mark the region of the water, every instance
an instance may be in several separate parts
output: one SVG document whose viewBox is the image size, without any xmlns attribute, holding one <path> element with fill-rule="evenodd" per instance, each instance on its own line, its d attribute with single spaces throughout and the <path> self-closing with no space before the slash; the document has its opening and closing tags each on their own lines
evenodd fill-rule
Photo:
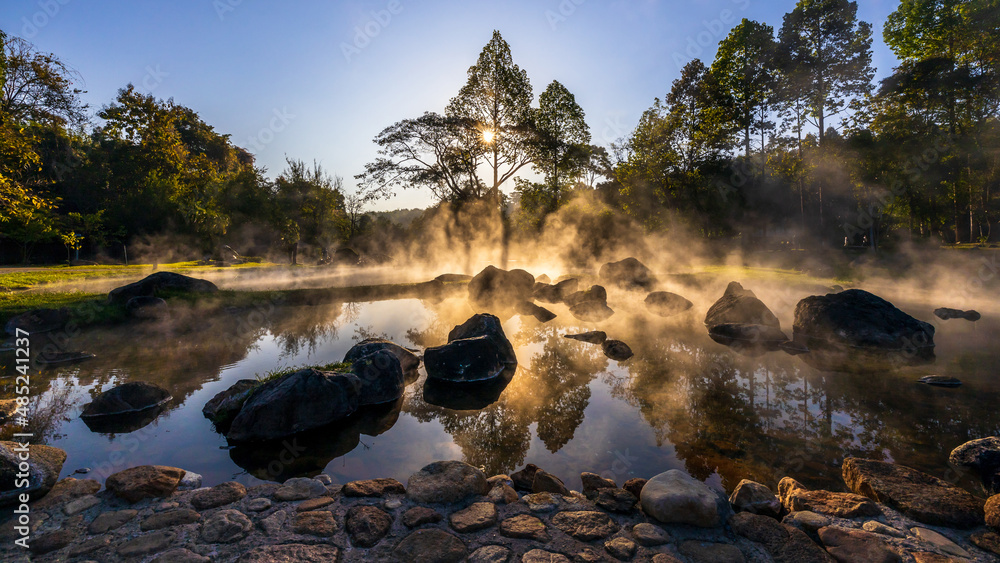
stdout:
<svg viewBox="0 0 1000 563">
<path fill-rule="evenodd" d="M 929 315 L 935 303 L 896 303 L 919 318 L 936 321 L 937 364 L 899 372 L 858 375 L 817 372 L 799 359 L 777 352 L 755 358 L 743 357 L 710 340 L 702 323 L 704 308 L 664 320 L 645 311 L 638 299 L 613 291 L 610 301 L 617 314 L 601 325 L 577 322 L 562 305 L 549 307 L 560 317 L 544 326 L 529 318 L 513 317 L 503 322 L 521 363 L 509 383 L 470 397 L 432 388 L 425 397 L 423 374 L 398 403 L 358 413 L 344 424 L 314 432 L 276 448 L 232 448 L 200 411 L 209 399 L 238 380 L 281 367 L 338 362 L 356 341 L 375 335 L 413 348 L 445 343 L 448 330 L 475 313 L 464 300 L 427 301 L 403 300 L 286 308 L 268 302 L 215 314 L 196 311 L 175 315 L 170 323 L 90 330 L 70 338 L 68 348 L 93 351 L 99 358 L 78 365 L 34 373 L 31 389 L 35 405 L 32 428 L 40 440 L 68 452 L 63 477 L 84 466 L 93 470 L 87 477 L 102 480 L 112 472 L 140 464 L 174 465 L 202 474 L 206 485 L 232 480 L 253 484 L 323 471 L 339 482 L 381 476 L 403 480 L 426 464 L 439 459 L 462 459 L 492 474 L 512 472 L 532 462 L 562 478 L 570 488 L 580 488 L 579 472 L 592 471 L 621 482 L 677 468 L 728 492 L 744 477 L 773 486 L 787 474 L 810 486 L 843 490 L 839 466 L 847 455 L 896 461 L 976 489 L 977 482 L 947 466 L 949 450 L 967 440 L 1000 433 L 1000 384 L 995 346 L 1000 318 L 989 311 L 977 324 L 959 320 L 940 322 Z M 121 434 L 95 433 L 78 417 L 84 405 L 101 390 L 135 379 L 167 388 L 175 399 L 157 419 L 139 430 Z M 623 364 L 605 358 L 600 347 L 564 338 L 563 334 L 599 328 L 628 343 L 637 355 Z M 965 384 L 954 390 L 915 383 L 926 373 L 959 377 Z M 789 307 L 775 307 L 784 327 L 791 324 Z M 13 396 L 13 377 L 4 377 L 1 396 Z M 45 341 L 39 334 L 32 345 L 37 351 Z"/>
</svg>

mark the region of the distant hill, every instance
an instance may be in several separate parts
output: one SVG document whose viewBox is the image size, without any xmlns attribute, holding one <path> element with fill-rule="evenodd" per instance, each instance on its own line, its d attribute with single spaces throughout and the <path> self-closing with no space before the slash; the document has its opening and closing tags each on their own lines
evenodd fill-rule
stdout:
<svg viewBox="0 0 1000 563">
<path fill-rule="evenodd" d="M 407 227 L 418 217 L 424 213 L 425 209 L 399 209 L 399 210 L 372 212 L 368 213 L 374 219 L 382 218 L 400 226 Z"/>
</svg>

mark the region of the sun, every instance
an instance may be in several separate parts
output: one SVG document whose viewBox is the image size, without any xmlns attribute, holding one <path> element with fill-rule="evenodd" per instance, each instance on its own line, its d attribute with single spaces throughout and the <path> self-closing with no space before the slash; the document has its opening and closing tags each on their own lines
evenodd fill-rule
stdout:
<svg viewBox="0 0 1000 563">
<path fill-rule="evenodd" d="M 495 135 L 494 131 L 489 130 L 485 130 L 482 132 L 483 138 L 483 139 L 486 143 L 490 143 L 494 141 Z"/>
</svg>

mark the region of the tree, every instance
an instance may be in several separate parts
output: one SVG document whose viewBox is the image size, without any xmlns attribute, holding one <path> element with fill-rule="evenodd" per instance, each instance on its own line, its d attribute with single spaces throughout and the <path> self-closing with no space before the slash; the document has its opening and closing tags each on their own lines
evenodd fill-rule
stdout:
<svg viewBox="0 0 1000 563">
<path fill-rule="evenodd" d="M 520 169 L 531 162 L 532 154 L 529 145 L 533 132 L 530 123 L 531 116 L 532 88 L 526 72 L 513 63 L 509 46 L 498 31 L 494 31 L 492 39 L 483 49 L 476 64 L 469 68 L 467 82 L 450 102 L 446 110 L 446 116 L 457 118 L 476 131 L 486 156 L 485 165 L 494 172 L 492 182 L 489 186 L 488 194 L 498 205 L 501 200 L 500 186 L 517 174 Z"/>
<path fill-rule="evenodd" d="M 80 101 L 79 96 L 84 91 L 73 87 L 73 83 L 80 79 L 79 75 L 54 55 L 38 52 L 31 43 L 21 38 L 9 36 L 0 31 L 0 47 L 3 51 L 0 72 L 0 126 L 10 121 L 23 124 L 30 121 L 39 123 L 63 125 L 77 125 L 85 122 L 87 106 Z"/>
<path fill-rule="evenodd" d="M 731 98 L 738 126 L 743 131 L 745 156 L 749 159 L 751 152 L 751 135 L 759 132 L 761 139 L 761 152 L 765 149 L 764 134 L 773 125 L 768 118 L 776 84 L 775 59 L 776 44 L 773 38 L 773 27 L 744 18 L 720 44 L 711 71 L 721 90 Z"/>
<path fill-rule="evenodd" d="M 324 258 L 328 256 L 328 247 L 341 236 L 339 226 L 343 217 L 344 203 L 341 178 L 327 174 L 318 162 L 314 162 L 312 168 L 307 167 L 304 161 L 286 158 L 287 168 L 275 181 L 276 187 L 276 196 L 283 221 L 279 223 L 283 230 L 285 239 L 293 246 L 292 263 L 296 261 L 298 241 L 320 247 Z M 295 227 L 288 225 L 289 220 Z"/>
<path fill-rule="evenodd" d="M 534 144 L 535 152 L 534 160 L 536 169 L 545 175 L 545 185 L 549 194 L 546 208 L 550 212 L 555 210 L 561 198 L 561 194 L 568 182 L 579 177 L 587 165 L 589 158 L 590 131 L 585 119 L 584 111 L 577 103 L 573 94 L 557 81 L 553 81 L 540 96 L 535 121 L 537 136 Z"/>
</svg>

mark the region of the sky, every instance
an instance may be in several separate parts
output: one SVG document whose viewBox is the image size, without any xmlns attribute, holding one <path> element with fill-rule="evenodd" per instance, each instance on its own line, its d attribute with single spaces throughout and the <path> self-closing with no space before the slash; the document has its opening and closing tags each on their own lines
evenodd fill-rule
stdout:
<svg viewBox="0 0 1000 563">
<path fill-rule="evenodd" d="M 566 86 L 586 113 L 594 144 L 606 145 L 630 133 L 655 97 L 664 97 L 684 64 L 697 57 L 710 65 L 718 44 L 744 17 L 780 28 L 784 14 L 794 9 L 795 0 L 649 0 L 627 1 L 572 0 L 452 1 L 376 0 L 368 1 L 264 0 L 5 0 L 0 7 L 0 29 L 32 41 L 41 51 L 52 52 L 82 75 L 83 99 L 95 113 L 114 99 L 118 89 L 132 82 L 138 89 L 191 108 L 218 132 L 231 135 L 232 143 L 250 150 L 272 178 L 282 172 L 286 157 L 318 162 L 328 171 L 344 178 L 345 191 L 353 192 L 366 163 L 376 159 L 378 147 L 371 140 L 385 127 L 428 111 L 441 112 L 465 82 L 467 71 L 497 29 L 510 45 L 514 62 L 528 73 L 536 98 L 554 79 Z M 859 18 L 873 24 L 875 80 L 886 77 L 898 61 L 880 37 L 884 20 L 898 5 L 898 0 L 864 0 L 859 3 Z M 434 203 L 428 191 L 410 189 L 372 205 L 372 209 L 422 208 Z"/>
</svg>

